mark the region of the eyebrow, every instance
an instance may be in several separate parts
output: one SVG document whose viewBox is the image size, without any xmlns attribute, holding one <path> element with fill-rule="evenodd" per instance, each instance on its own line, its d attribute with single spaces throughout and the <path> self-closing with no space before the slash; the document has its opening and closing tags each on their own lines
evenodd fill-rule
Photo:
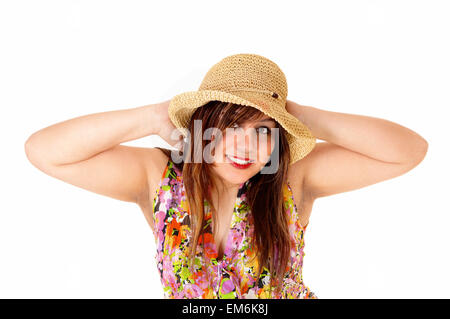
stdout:
<svg viewBox="0 0 450 319">
<path fill-rule="evenodd" d="M 271 119 L 267 118 L 269 119 L 262 120 L 257 123 L 266 122 L 272 122 L 276 123 L 276 121 L 274 119 L 270 118 Z"/>
</svg>

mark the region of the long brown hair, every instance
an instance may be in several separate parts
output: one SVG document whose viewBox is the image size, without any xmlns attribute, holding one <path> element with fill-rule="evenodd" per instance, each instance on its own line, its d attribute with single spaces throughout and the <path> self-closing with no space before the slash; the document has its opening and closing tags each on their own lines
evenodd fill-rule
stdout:
<svg viewBox="0 0 450 319">
<path fill-rule="evenodd" d="M 277 121 L 276 126 L 279 130 L 279 139 L 275 141 L 279 148 L 279 166 L 274 174 L 264 174 L 258 173 L 250 178 L 246 195 L 249 206 L 253 217 L 254 227 L 252 242 L 258 259 L 257 284 L 264 267 L 270 272 L 270 295 L 274 286 L 280 291 L 290 256 L 290 240 L 287 216 L 285 210 L 282 186 L 287 179 L 287 173 L 290 155 L 289 145 L 283 128 Z M 191 265 L 193 263 L 200 235 L 204 232 L 205 221 L 204 200 L 211 204 L 212 219 L 217 220 L 216 211 L 212 204 L 208 186 L 212 184 L 213 171 L 208 163 L 203 160 L 197 164 L 191 157 L 192 153 L 202 154 L 207 142 L 202 137 L 194 143 L 187 141 L 180 150 L 184 161 L 174 164 L 182 173 L 188 206 L 191 213 L 190 224 L 193 236 L 189 242 L 189 258 Z M 265 115 L 256 108 L 236 104 L 218 101 L 212 101 L 196 109 L 189 124 L 190 140 L 194 140 L 194 120 L 201 120 L 201 137 L 207 128 L 219 128 L 222 132 L 233 125 L 260 119 Z M 171 150 L 158 148 L 171 158 Z M 266 165 L 271 165 L 272 156 Z M 196 143 L 201 140 L 201 146 Z M 187 162 L 186 158 L 191 158 Z"/>
</svg>

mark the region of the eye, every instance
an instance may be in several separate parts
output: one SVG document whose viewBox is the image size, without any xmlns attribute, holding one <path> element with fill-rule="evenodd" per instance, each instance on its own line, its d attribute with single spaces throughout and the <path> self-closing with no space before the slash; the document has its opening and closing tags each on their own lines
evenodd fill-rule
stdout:
<svg viewBox="0 0 450 319">
<path fill-rule="evenodd" d="M 261 131 L 259 130 L 263 129 L 262 134 L 266 134 L 270 133 L 270 129 L 268 127 L 264 126 L 261 126 L 263 127 L 259 127 L 258 130 L 260 133 Z M 264 130 L 265 128 L 265 132 Z"/>
</svg>

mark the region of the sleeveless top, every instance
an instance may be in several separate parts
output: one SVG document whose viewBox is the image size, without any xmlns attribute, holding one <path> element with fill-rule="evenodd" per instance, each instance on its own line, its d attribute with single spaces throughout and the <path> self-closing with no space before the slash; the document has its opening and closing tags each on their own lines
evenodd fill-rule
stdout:
<svg viewBox="0 0 450 319">
<path fill-rule="evenodd" d="M 269 288 L 270 274 L 267 268 L 263 267 L 260 277 L 256 278 L 258 267 L 257 259 L 249 246 L 253 231 L 252 218 L 251 212 L 246 202 L 245 190 L 249 181 L 240 184 L 235 204 L 228 236 L 225 246 L 222 259 L 218 260 L 218 254 L 211 229 L 211 211 L 205 198 L 205 218 L 208 223 L 204 233 L 200 236 L 195 257 L 193 271 L 189 270 L 187 246 L 192 233 L 189 227 L 189 219 L 190 211 L 187 206 L 187 200 L 181 172 L 169 158 L 164 172 L 154 196 L 153 207 L 154 235 L 156 243 L 156 251 L 155 258 L 159 272 L 165 298 L 213 299 L 218 298 L 269 298 Z M 289 231 L 291 235 L 291 256 L 284 279 L 281 293 L 276 294 L 273 287 L 271 298 L 277 299 L 286 298 L 314 299 L 319 298 L 303 283 L 302 272 L 304 239 L 304 231 L 298 219 L 298 213 L 289 183 L 285 183 L 283 189 L 286 212 L 289 216 Z M 208 258 L 210 262 L 206 263 L 202 258 Z M 201 247 L 202 236 L 205 244 Z"/>
</svg>

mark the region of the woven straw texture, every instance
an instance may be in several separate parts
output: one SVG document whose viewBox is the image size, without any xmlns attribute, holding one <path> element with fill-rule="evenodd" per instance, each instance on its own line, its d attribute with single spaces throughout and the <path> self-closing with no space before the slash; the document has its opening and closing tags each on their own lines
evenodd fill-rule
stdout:
<svg viewBox="0 0 450 319">
<path fill-rule="evenodd" d="M 276 120 L 287 132 L 287 137 L 290 147 L 291 155 L 290 164 L 302 159 L 315 147 L 316 140 L 309 129 L 295 117 L 286 111 L 286 101 L 288 91 L 286 77 L 280 68 L 272 61 L 262 56 L 255 54 L 236 54 L 224 58 L 209 69 L 197 91 L 184 92 L 173 97 L 170 102 L 168 112 L 171 120 L 186 138 L 190 119 L 196 108 L 203 106 L 210 101 L 215 100 L 249 106 L 257 109 Z"/>
</svg>

